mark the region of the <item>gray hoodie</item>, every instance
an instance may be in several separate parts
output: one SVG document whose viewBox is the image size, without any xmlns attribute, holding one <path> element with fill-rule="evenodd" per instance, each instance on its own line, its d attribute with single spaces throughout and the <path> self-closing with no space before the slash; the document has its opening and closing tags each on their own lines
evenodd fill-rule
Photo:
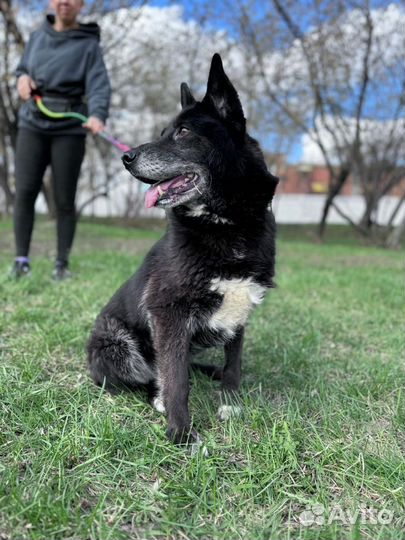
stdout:
<svg viewBox="0 0 405 540">
<path fill-rule="evenodd" d="M 60 32 L 53 29 L 54 15 L 47 15 L 45 22 L 39 29 L 31 34 L 16 72 L 17 77 L 27 73 L 36 83 L 40 94 L 44 96 L 44 103 L 52 110 L 58 112 L 71 110 L 89 116 L 96 116 L 104 122 L 107 118 L 111 91 L 107 73 L 99 44 L 100 30 L 96 23 L 80 24 L 78 28 Z M 32 98 L 20 106 L 18 127 L 55 133 L 85 134 L 86 130 L 82 128 L 80 120 L 70 119 L 52 120 L 40 113 Z"/>
</svg>

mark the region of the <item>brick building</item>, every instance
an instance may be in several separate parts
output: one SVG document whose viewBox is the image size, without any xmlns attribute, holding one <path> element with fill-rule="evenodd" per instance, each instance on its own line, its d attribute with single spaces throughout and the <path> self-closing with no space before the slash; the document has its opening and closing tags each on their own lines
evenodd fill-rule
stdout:
<svg viewBox="0 0 405 540">
<path fill-rule="evenodd" d="M 265 154 L 265 158 L 270 171 L 281 179 L 277 191 L 280 195 L 282 193 L 289 194 L 320 194 L 327 193 L 330 180 L 330 173 L 326 166 L 301 163 L 297 164 L 287 164 L 285 154 Z M 353 180 L 352 176 L 349 176 L 341 192 L 341 195 L 355 195 L 360 193 L 360 188 Z M 400 197 L 405 193 L 405 177 L 397 186 L 389 192 L 389 195 Z"/>
</svg>

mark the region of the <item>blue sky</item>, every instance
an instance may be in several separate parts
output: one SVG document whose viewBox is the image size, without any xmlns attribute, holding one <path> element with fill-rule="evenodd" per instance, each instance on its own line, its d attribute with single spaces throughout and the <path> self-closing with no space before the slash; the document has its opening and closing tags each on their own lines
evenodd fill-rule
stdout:
<svg viewBox="0 0 405 540">
<path fill-rule="evenodd" d="M 196 12 L 199 14 L 204 14 L 204 7 L 207 3 L 207 0 L 149 0 L 148 4 L 154 6 L 169 6 L 175 4 L 181 5 L 184 10 L 185 19 L 194 19 Z M 369 4 L 371 9 L 387 7 L 390 4 L 404 5 L 401 0 L 370 0 Z M 262 6 L 263 12 L 271 6 L 271 1 L 267 0 L 256 0 L 255 7 L 260 13 L 260 9 Z M 223 21 L 218 21 L 214 19 L 209 19 L 209 23 L 212 27 L 220 29 L 227 29 Z M 297 3 L 301 6 L 308 6 L 312 3 L 311 0 L 302 0 Z M 215 6 L 216 0 L 212 2 L 211 6 Z M 222 2 L 218 2 L 220 6 Z M 303 24 L 301 20 L 299 24 Z"/>
</svg>

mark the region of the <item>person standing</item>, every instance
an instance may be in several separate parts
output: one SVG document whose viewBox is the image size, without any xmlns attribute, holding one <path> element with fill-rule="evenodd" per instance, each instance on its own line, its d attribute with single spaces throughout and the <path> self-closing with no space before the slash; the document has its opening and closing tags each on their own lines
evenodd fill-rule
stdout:
<svg viewBox="0 0 405 540">
<path fill-rule="evenodd" d="M 44 24 L 31 34 L 21 60 L 16 69 L 18 94 L 23 102 L 19 111 L 18 131 L 15 158 L 16 192 L 14 210 L 14 229 L 16 249 L 16 256 L 12 269 L 12 276 L 17 277 L 29 275 L 31 271 L 29 252 L 35 214 L 35 202 L 40 191 L 46 167 L 51 166 L 57 225 L 57 252 L 53 276 L 57 281 L 70 276 L 69 257 L 74 238 L 76 222 L 75 199 L 79 174 L 85 151 L 86 129 L 96 134 L 103 130 L 108 114 L 110 98 L 110 84 L 99 43 L 100 29 L 96 23 L 79 23 L 77 18 L 83 6 L 83 0 L 50 0 L 55 15 L 47 15 Z M 85 125 L 73 118 L 53 120 L 42 114 L 37 107 L 33 96 L 36 92 L 40 94 L 46 107 L 57 112 L 75 111 L 89 117 Z"/>
</svg>

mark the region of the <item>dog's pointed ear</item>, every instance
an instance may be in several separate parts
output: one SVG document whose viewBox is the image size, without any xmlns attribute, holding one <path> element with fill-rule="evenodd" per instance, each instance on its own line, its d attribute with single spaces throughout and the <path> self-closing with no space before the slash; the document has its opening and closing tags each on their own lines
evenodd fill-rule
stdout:
<svg viewBox="0 0 405 540">
<path fill-rule="evenodd" d="M 243 135 L 246 127 L 246 122 L 241 104 L 237 92 L 224 71 L 220 55 L 217 52 L 212 58 L 210 70 L 208 79 L 206 95 L 203 99 L 203 103 L 213 106 L 219 115 L 225 120 L 229 122 Z"/>
<path fill-rule="evenodd" d="M 194 105 L 196 102 L 188 86 L 185 82 L 182 82 L 180 87 L 181 95 L 181 103 L 182 109 L 189 106 Z"/>
</svg>

